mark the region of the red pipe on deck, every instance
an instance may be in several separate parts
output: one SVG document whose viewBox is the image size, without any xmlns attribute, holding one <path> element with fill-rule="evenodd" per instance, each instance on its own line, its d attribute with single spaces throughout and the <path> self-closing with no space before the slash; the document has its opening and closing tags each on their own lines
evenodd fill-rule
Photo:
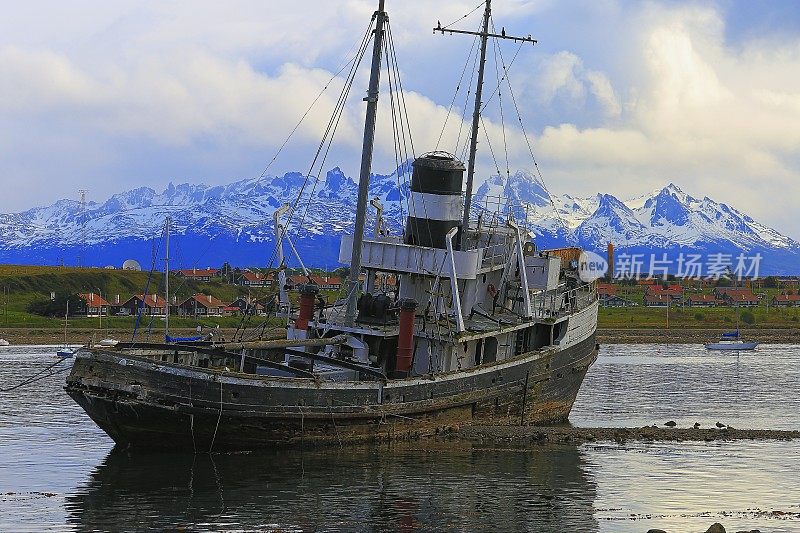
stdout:
<svg viewBox="0 0 800 533">
<path fill-rule="evenodd" d="M 413 357 L 413 339 L 415 316 L 415 311 L 418 303 L 413 299 L 409 298 L 404 298 L 399 301 L 400 308 L 399 319 L 399 332 L 397 344 L 396 362 L 395 367 L 396 373 L 400 376 L 406 376 L 410 373 Z"/>
<path fill-rule="evenodd" d="M 319 292 L 319 288 L 316 284 L 310 283 L 299 285 L 298 289 L 300 293 L 300 307 L 298 316 L 295 322 L 295 329 L 301 331 L 306 331 L 313 316 L 314 310 L 315 297 Z"/>
</svg>

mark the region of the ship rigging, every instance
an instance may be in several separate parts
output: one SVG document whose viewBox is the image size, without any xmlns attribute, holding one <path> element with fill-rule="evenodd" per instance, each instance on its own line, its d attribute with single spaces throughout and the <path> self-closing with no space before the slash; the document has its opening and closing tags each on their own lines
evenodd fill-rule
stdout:
<svg viewBox="0 0 800 533">
<path fill-rule="evenodd" d="M 472 193 L 481 116 L 487 44 L 505 40 L 535 44 L 532 37 L 515 37 L 493 30 L 490 0 L 485 1 L 480 31 L 474 32 L 437 24 L 433 32 L 471 35 L 480 43 L 475 54 L 478 67 L 466 166 L 452 153 L 435 151 L 415 156 L 388 16 L 381 0 L 353 58 L 344 66 L 351 69 L 306 178 L 307 185 L 317 165 L 324 164 L 358 65 L 372 41 L 372 60 L 367 94 L 355 230 L 341 239 L 340 262 L 350 264 L 350 280 L 343 303 L 319 307 L 320 287 L 310 282 L 298 286 L 299 307 L 294 310 L 285 285 L 283 242 L 301 260 L 287 230 L 293 222 L 303 227 L 302 192 L 294 204 L 275 211 L 275 247 L 280 283 L 276 316 L 286 321 L 286 339 L 199 343 L 121 343 L 115 347 L 89 347 L 79 351 L 65 389 L 119 445 L 201 452 L 250 449 L 299 443 L 314 444 L 405 438 L 434 433 L 455 424 L 490 421 L 504 423 L 539 423 L 566 420 L 585 373 L 596 357 L 597 299 L 593 282 L 582 282 L 576 270 L 579 249 L 538 250 L 526 228 L 525 208 L 500 199 L 494 211 L 473 204 Z M 382 229 L 382 205 L 368 199 L 383 56 L 386 60 L 394 140 L 399 153 L 414 156 L 400 160 L 397 179 L 411 167 L 403 231 L 398 236 Z M 365 235 L 369 205 L 377 209 L 373 237 Z M 501 100 L 500 86 L 508 79 L 506 62 L 490 97 Z M 380 290 L 377 280 L 388 275 L 397 281 L 391 294 Z"/>
</svg>

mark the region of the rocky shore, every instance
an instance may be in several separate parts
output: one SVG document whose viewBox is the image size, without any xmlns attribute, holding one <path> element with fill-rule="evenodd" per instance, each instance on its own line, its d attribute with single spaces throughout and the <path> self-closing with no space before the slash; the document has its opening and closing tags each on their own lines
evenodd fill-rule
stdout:
<svg viewBox="0 0 800 533">
<path fill-rule="evenodd" d="M 718 339 L 723 329 L 691 328 L 677 328 L 673 329 L 655 328 L 597 328 L 597 341 L 602 344 L 700 344 Z M 770 329 L 754 329 L 746 329 L 746 339 L 766 343 L 787 343 L 796 344 L 800 343 L 800 328 Z"/>
<path fill-rule="evenodd" d="M 713 523 L 704 533 L 726 533 L 726 530 L 722 524 L 718 523 Z M 735 533 L 761 533 L 761 531 L 757 529 L 751 530 L 739 530 Z M 660 529 L 649 529 L 646 533 L 670 533 L 666 531 L 661 529 Z"/>
<path fill-rule="evenodd" d="M 455 438 L 463 439 L 478 443 L 502 446 L 528 447 L 532 445 L 553 443 L 568 444 L 579 444 L 595 442 L 612 442 L 623 443 L 629 441 L 702 441 L 759 440 L 787 440 L 800 439 L 800 431 L 721 428 L 704 429 L 664 427 L 620 428 L 607 427 L 585 428 L 566 426 L 503 426 L 473 425 L 459 428 L 452 428 L 450 434 Z"/>
</svg>

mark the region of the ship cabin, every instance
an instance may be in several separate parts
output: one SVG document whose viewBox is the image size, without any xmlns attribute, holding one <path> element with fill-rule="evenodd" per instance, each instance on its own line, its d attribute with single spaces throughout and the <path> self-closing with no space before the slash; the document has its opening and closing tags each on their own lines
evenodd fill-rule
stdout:
<svg viewBox="0 0 800 533">
<path fill-rule="evenodd" d="M 464 198 L 462 188 L 463 164 L 448 154 L 437 152 L 415 159 L 404 235 L 387 235 L 378 217 L 374 237 L 363 239 L 361 265 L 365 274 L 354 320 L 348 324 L 344 306 L 329 308 L 321 319 L 311 314 L 309 320 L 289 325 L 289 337 L 299 339 L 346 334 L 351 340 L 346 344 L 323 349 L 330 357 L 354 359 L 396 377 L 429 375 L 460 370 L 509 359 L 534 351 L 578 342 L 590 336 L 596 328 L 596 282 L 581 282 L 577 272 L 581 249 L 539 250 L 531 239 L 526 208 L 503 199 L 482 197 L 472 205 L 468 232 L 461 233 Z M 341 242 L 339 261 L 350 263 L 354 236 L 344 235 Z M 398 281 L 388 288 L 375 281 L 389 277 Z M 289 365 L 300 363 L 293 354 L 285 360 Z M 302 290 L 315 294 L 315 287 L 301 286 Z"/>
</svg>

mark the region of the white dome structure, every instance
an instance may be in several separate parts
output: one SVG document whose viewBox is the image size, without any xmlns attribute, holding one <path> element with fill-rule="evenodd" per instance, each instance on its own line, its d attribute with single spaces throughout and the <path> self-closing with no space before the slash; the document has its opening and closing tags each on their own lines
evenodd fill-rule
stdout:
<svg viewBox="0 0 800 533">
<path fill-rule="evenodd" d="M 123 262 L 122 269 L 124 270 L 141 271 L 141 267 L 138 261 L 131 259 L 129 259 Z"/>
</svg>

